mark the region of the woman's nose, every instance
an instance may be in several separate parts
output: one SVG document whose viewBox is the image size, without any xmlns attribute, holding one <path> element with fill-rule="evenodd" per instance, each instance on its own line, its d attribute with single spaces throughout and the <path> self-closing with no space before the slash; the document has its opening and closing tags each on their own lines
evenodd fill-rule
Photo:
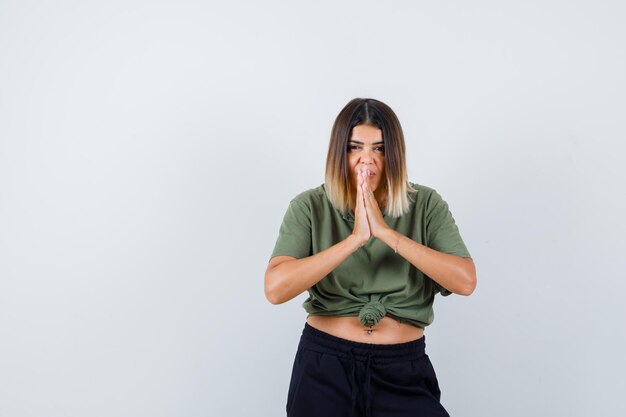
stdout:
<svg viewBox="0 0 626 417">
<path fill-rule="evenodd" d="M 361 156 L 360 161 L 360 162 L 364 164 L 368 164 L 373 163 L 373 157 L 369 150 L 365 150 Z"/>
</svg>

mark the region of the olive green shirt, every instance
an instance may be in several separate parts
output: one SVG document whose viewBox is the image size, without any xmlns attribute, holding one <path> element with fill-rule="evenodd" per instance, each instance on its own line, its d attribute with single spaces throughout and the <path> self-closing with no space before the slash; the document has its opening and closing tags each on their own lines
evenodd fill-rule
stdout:
<svg viewBox="0 0 626 417">
<path fill-rule="evenodd" d="M 308 290 L 309 296 L 302 305 L 309 315 L 334 316 L 358 316 L 364 325 L 373 325 L 386 315 L 402 322 L 409 323 L 422 328 L 432 323 L 434 316 L 432 305 L 436 293 L 449 296 L 450 292 L 424 274 L 382 241 L 372 237 L 366 244 L 351 255 L 325 277 Z M 324 184 L 306 191 L 292 199 L 285 214 L 274 249 L 271 256 L 286 255 L 301 259 L 322 251 L 345 239 L 353 232 L 354 222 L 353 212 L 343 213 L 334 207 L 326 196 Z M 383 213 L 384 220 L 391 228 L 419 243 L 438 251 L 463 257 L 470 257 L 447 204 L 433 188 L 411 183 L 416 192 L 409 195 L 409 211 L 396 219 Z"/>
</svg>

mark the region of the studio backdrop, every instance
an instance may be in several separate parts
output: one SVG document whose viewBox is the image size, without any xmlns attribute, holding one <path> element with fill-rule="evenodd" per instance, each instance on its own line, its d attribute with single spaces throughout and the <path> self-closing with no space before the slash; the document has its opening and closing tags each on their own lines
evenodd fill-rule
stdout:
<svg viewBox="0 0 626 417">
<path fill-rule="evenodd" d="M 624 417 L 625 290 L 626 134 L 626 6 L 620 1 L 212 1 L 0 1 L 0 417 L 119 417 L 284 416 L 290 371 L 305 319 L 304 294 L 282 305 L 272 305 L 264 298 L 264 273 L 289 201 L 300 192 L 322 185 L 331 126 L 339 110 L 353 97 L 373 97 L 386 103 L 397 113 L 405 133 L 410 181 L 436 189 L 446 199 L 477 267 L 478 287 L 470 297 L 454 295 L 435 298 L 435 321 L 426 330 L 427 350 L 439 377 L 443 404 L 453 416 L 475 417 L 494 416 Z"/>
</svg>

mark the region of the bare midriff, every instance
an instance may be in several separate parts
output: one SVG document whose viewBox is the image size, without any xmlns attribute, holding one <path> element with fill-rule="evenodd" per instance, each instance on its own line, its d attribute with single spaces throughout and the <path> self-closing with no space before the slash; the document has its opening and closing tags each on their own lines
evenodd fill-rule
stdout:
<svg viewBox="0 0 626 417">
<path fill-rule="evenodd" d="M 407 323 L 401 323 L 391 317 L 385 316 L 375 325 L 371 327 L 365 326 L 360 322 L 358 317 L 312 316 L 307 317 L 307 323 L 311 326 L 319 330 L 337 337 L 357 342 L 377 344 L 392 344 L 403 343 L 413 341 L 421 338 L 424 333 L 424 329 Z"/>
</svg>

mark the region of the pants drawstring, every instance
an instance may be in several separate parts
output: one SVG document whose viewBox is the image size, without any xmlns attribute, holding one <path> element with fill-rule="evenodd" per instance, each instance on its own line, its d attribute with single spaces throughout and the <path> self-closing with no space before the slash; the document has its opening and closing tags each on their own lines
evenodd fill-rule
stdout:
<svg viewBox="0 0 626 417">
<path fill-rule="evenodd" d="M 356 377 L 356 360 L 352 347 L 348 352 L 350 363 L 351 392 L 352 408 L 354 415 L 358 417 L 357 400 L 358 400 L 359 386 Z M 367 356 L 365 370 L 365 387 L 364 391 L 365 409 L 365 417 L 371 416 L 370 405 L 371 367 L 372 357 L 371 352 L 367 352 Z"/>
<path fill-rule="evenodd" d="M 366 403 L 365 408 L 365 416 L 368 417 L 370 416 L 370 388 L 371 374 L 370 370 L 371 362 L 371 352 L 368 352 L 367 357 L 366 367 L 365 374 L 365 399 Z"/>
<path fill-rule="evenodd" d="M 352 408 L 354 415 L 358 417 L 357 403 L 358 389 L 358 385 L 356 379 L 356 359 L 355 359 L 352 347 L 348 352 L 350 361 L 351 392 Z"/>
</svg>

